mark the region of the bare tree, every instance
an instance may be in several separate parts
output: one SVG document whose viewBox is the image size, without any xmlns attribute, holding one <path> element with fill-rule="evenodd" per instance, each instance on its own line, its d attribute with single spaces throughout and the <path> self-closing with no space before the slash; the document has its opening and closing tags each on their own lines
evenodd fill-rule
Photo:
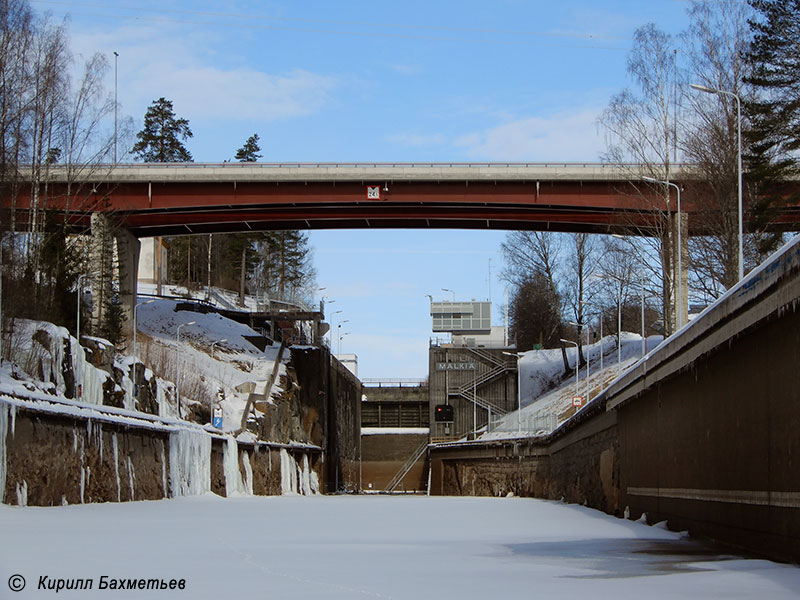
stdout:
<svg viewBox="0 0 800 600">
<path fill-rule="evenodd" d="M 563 287 L 565 291 L 565 304 L 578 324 L 578 337 L 580 364 L 585 364 L 585 357 L 583 351 L 583 329 L 588 326 L 586 322 L 586 305 L 592 301 L 593 289 L 591 283 L 597 271 L 596 238 L 589 234 L 579 233 L 569 235 L 572 251 Z"/>
<path fill-rule="evenodd" d="M 538 273 L 543 275 L 549 288 L 549 295 L 552 300 L 557 303 L 557 312 L 560 316 L 563 312 L 562 296 L 559 292 L 557 284 L 561 250 L 560 239 L 557 234 L 546 232 L 512 231 L 507 234 L 506 240 L 502 243 L 501 247 L 506 265 L 503 272 L 503 278 L 520 289 Z M 561 343 L 562 357 L 566 375 L 571 371 L 568 361 L 564 344 Z M 563 324 L 559 318 L 558 331 L 559 339 L 563 338 Z"/>
<path fill-rule="evenodd" d="M 693 281 L 703 295 L 715 298 L 738 281 L 738 122 L 736 101 L 731 96 L 690 93 L 684 100 L 686 111 L 681 139 L 684 156 L 697 167 L 700 181 L 689 185 L 697 202 L 693 213 L 694 227 L 705 234 L 692 239 L 690 247 Z M 710 88 L 728 91 L 746 99 L 750 92 L 743 84 L 746 65 L 744 60 L 751 38 L 748 20 L 754 13 L 746 3 L 724 0 L 720 2 L 693 2 L 689 9 L 690 25 L 682 37 L 687 59 L 688 79 Z"/>
<path fill-rule="evenodd" d="M 676 92 L 678 86 L 675 42 L 671 36 L 661 31 L 652 23 L 639 28 L 635 33 L 633 48 L 628 59 L 628 71 L 638 87 L 636 92 L 627 89 L 614 96 L 600 118 L 607 140 L 607 150 L 603 157 L 604 162 L 635 163 L 637 170 L 630 173 L 632 178 L 644 175 L 657 180 L 668 181 L 672 178 L 675 148 Z M 674 304 L 675 293 L 672 274 L 673 256 L 676 251 L 675 236 L 676 223 L 672 216 L 675 205 L 670 203 L 669 186 L 655 185 L 632 186 L 629 192 L 651 207 L 652 220 L 648 232 L 642 231 L 635 221 L 631 220 L 632 233 L 647 234 L 643 239 L 651 245 L 653 253 L 661 258 L 660 276 L 664 317 L 668 332 L 673 330 L 676 319 Z"/>
</svg>

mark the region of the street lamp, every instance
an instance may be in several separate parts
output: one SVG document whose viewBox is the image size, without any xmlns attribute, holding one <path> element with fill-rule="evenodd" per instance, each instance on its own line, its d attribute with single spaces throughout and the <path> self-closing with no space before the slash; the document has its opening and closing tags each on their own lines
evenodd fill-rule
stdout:
<svg viewBox="0 0 800 600">
<path fill-rule="evenodd" d="M 346 332 L 339 335 L 338 340 L 338 355 L 341 356 L 341 342 L 342 340 L 345 336 L 350 334 L 350 332 Z"/>
<path fill-rule="evenodd" d="M 586 352 L 586 400 L 588 403 L 590 395 L 589 390 L 590 366 L 590 358 L 588 350 Z M 584 327 L 584 323 L 572 322 L 570 320 L 569 324 L 578 327 L 579 335 L 578 333 L 579 338 Z M 587 336 L 586 343 L 588 346 L 588 328 L 587 331 Z M 578 353 L 578 363 L 580 358 L 580 353 Z"/>
<path fill-rule="evenodd" d="M 78 345 L 79 352 L 81 347 L 80 344 L 81 312 L 82 288 L 82 280 L 90 276 L 87 274 L 78 275 L 77 288 L 76 329 L 76 337 Z M 78 400 L 79 383 L 76 377 L 74 384 L 74 399 Z"/>
<path fill-rule="evenodd" d="M 736 93 L 697 84 L 690 84 L 690 88 L 703 92 L 713 94 L 730 96 L 736 100 L 737 110 L 738 165 L 738 273 L 738 278 L 740 282 L 743 278 L 744 274 L 743 245 L 743 220 L 742 179 L 742 163 L 741 102 L 740 96 Z"/>
<path fill-rule="evenodd" d="M 215 347 L 216 345 L 224 343 L 228 341 L 226 337 L 224 339 L 213 342 L 211 346 L 211 357 L 213 361 L 215 358 L 214 353 Z"/>
<path fill-rule="evenodd" d="M 618 296 L 618 361 L 617 375 L 619 376 L 621 372 L 621 319 L 622 297 L 622 286 L 623 284 L 621 279 L 609 274 L 607 275 L 599 275 L 598 277 L 605 280 L 612 279 L 616 281 L 619 285 Z"/>
<path fill-rule="evenodd" d="M 524 353 L 513 353 L 504 351 L 501 353 L 508 356 L 512 356 L 517 358 L 517 375 L 518 409 L 518 434 L 521 435 L 521 377 L 520 360 L 524 355 Z M 488 425 L 487 430 L 488 432 Z"/>
<path fill-rule="evenodd" d="M 685 305 L 683 294 L 682 273 L 682 245 L 681 222 L 681 191 L 679 186 L 672 182 L 664 180 L 658 180 L 650 177 L 642 176 L 643 180 L 651 183 L 655 183 L 673 187 L 677 190 L 677 218 L 678 222 L 677 229 L 677 243 L 678 247 L 677 254 L 677 280 L 675 284 L 677 293 L 679 306 L 676 306 L 676 329 L 680 329 L 683 324 L 683 309 Z"/>
<path fill-rule="evenodd" d="M 138 326 L 137 315 L 137 310 L 139 306 L 150 304 L 154 302 L 154 298 L 149 300 L 135 304 L 133 314 L 133 358 L 132 371 L 134 387 L 134 398 L 138 398 L 138 379 L 136 375 L 137 337 L 137 330 Z"/>
<path fill-rule="evenodd" d="M 350 321 L 347 319 L 342 321 L 337 325 L 337 333 L 338 345 L 337 354 L 341 354 L 341 337 L 343 337 L 341 334 L 341 329 L 342 325 Z"/>
<path fill-rule="evenodd" d="M 593 307 L 600 309 L 598 313 L 599 317 L 600 328 L 600 361 L 599 370 L 602 374 L 603 368 L 603 352 L 604 348 L 603 335 L 603 322 L 602 307 L 596 306 L 591 303 L 585 301 L 581 301 L 581 305 Z M 601 374 L 601 392 L 603 388 L 603 380 Z"/>
<path fill-rule="evenodd" d="M 180 373 L 180 363 L 179 358 L 180 350 L 179 346 L 176 349 L 176 379 L 175 383 L 176 393 L 176 405 L 179 420 L 181 417 L 181 409 L 179 389 Z M 183 327 L 196 324 L 196 321 L 191 321 L 186 323 L 185 323 L 178 326 L 176 332 L 176 340 L 178 344 L 180 343 L 180 331 Z"/>
<path fill-rule="evenodd" d="M 113 53 L 115 57 L 114 66 L 115 87 L 114 88 L 114 164 L 117 165 L 117 124 L 118 102 L 117 98 L 118 84 L 118 60 L 119 54 L 115 50 Z"/>
<path fill-rule="evenodd" d="M 576 363 L 575 367 L 576 377 L 576 395 L 579 395 L 579 361 L 578 348 L 578 344 L 579 343 L 564 339 L 560 339 L 561 342 L 575 345 L 576 349 Z"/>
<path fill-rule="evenodd" d="M 456 300 L 455 291 L 451 290 L 452 289 L 441 288 L 441 291 L 453 293 L 453 302 L 455 303 Z"/>
</svg>

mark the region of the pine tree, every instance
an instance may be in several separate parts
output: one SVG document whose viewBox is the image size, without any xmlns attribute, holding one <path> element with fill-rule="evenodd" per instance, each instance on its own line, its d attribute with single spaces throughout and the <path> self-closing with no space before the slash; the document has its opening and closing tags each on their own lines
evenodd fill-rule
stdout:
<svg viewBox="0 0 800 600">
<path fill-rule="evenodd" d="M 751 0 L 751 4 L 761 17 L 750 21 L 754 36 L 750 49 L 746 56 L 750 73 L 746 80 L 757 91 L 758 99 L 745 103 L 744 109 L 751 126 L 747 131 L 748 153 L 748 182 L 754 192 L 755 203 L 751 208 L 755 229 L 763 229 L 769 222 L 776 208 L 787 201 L 788 190 L 783 182 L 798 171 L 797 152 L 800 147 L 800 22 L 800 0 Z M 757 251 L 762 254 L 770 252 L 780 241 L 780 235 L 760 235 Z M 796 194 L 788 201 L 797 202 Z"/>
<path fill-rule="evenodd" d="M 133 146 L 132 151 L 139 158 L 145 162 L 192 162 L 191 153 L 183 146 L 183 141 L 193 136 L 188 120 L 181 118 L 177 118 L 173 110 L 172 102 L 162 97 L 152 103 L 146 112 L 144 119 L 144 127 L 137 135 L 138 142 Z"/>
<path fill-rule="evenodd" d="M 258 143 L 259 142 L 259 138 L 258 134 L 254 134 L 248 138 L 243 147 L 238 149 L 234 157 L 238 162 L 255 162 L 263 156 L 259 153 L 261 149 Z"/>
</svg>

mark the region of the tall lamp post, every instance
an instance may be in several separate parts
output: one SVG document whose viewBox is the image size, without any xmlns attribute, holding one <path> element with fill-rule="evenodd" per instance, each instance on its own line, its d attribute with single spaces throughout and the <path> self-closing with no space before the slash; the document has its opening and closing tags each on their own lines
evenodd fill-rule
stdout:
<svg viewBox="0 0 800 600">
<path fill-rule="evenodd" d="M 735 99 L 737 107 L 738 168 L 738 276 L 738 280 L 742 281 L 744 274 L 743 245 L 743 213 L 742 162 L 741 103 L 741 99 L 739 95 L 733 92 L 709 87 L 697 84 L 690 84 L 690 88 L 703 92 L 713 94 L 729 96 Z"/>
<path fill-rule="evenodd" d="M 115 58 L 114 63 L 114 76 L 115 80 L 114 93 L 114 157 L 114 164 L 117 165 L 117 123 L 118 103 L 117 99 L 118 81 L 118 60 L 119 54 L 115 50 L 113 53 Z"/>
<path fill-rule="evenodd" d="M 180 360 L 179 362 L 180 346 L 176 350 L 176 379 L 175 383 L 176 391 L 176 403 L 178 418 L 182 418 L 181 413 L 181 407 L 179 390 L 180 372 Z M 179 345 L 180 342 L 180 331 L 183 327 L 196 324 L 196 321 L 192 321 L 179 325 L 176 332 L 176 340 Z"/>
<path fill-rule="evenodd" d="M 344 337 L 341 333 L 341 329 L 342 325 L 350 321 L 347 319 L 342 321 L 337 325 L 337 355 L 342 353 L 341 352 L 341 337 Z"/>
<path fill-rule="evenodd" d="M 339 335 L 338 340 L 338 355 L 341 356 L 341 342 L 342 340 L 345 336 L 351 334 L 348 332 L 346 332 Z"/>
<path fill-rule="evenodd" d="M 682 272 L 682 245 L 681 216 L 681 191 L 679 186 L 672 182 L 664 180 L 659 180 L 652 178 L 643 176 L 642 179 L 650 183 L 660 184 L 672 187 L 676 189 L 677 197 L 677 218 L 678 222 L 677 229 L 677 243 L 678 247 L 677 254 L 677 273 L 676 290 L 679 304 L 676 308 L 677 315 L 676 318 L 677 329 L 681 328 L 683 324 L 683 309 L 685 304 L 683 295 Z"/>
<path fill-rule="evenodd" d="M 588 350 L 587 348 L 586 355 L 586 380 L 585 384 L 586 390 L 586 400 L 588 403 L 590 395 L 589 390 L 590 366 L 590 359 Z M 573 322 L 569 322 L 569 324 L 576 326 L 580 332 L 584 329 L 584 323 Z M 587 333 L 586 345 L 588 345 L 588 328 Z M 578 363 L 580 358 L 580 354 L 578 352 Z M 581 332 L 577 336 L 580 338 Z"/>
<path fill-rule="evenodd" d="M 76 337 L 79 350 L 80 348 L 81 313 L 82 289 L 82 281 L 90 275 L 87 274 L 78 275 L 77 288 L 76 317 Z M 76 379 L 74 383 L 74 399 L 78 400 L 80 385 Z"/>
<path fill-rule="evenodd" d="M 453 302 L 455 303 L 456 300 L 455 291 L 450 289 L 442 288 L 441 287 L 441 291 L 448 292 L 453 294 Z"/>
<path fill-rule="evenodd" d="M 517 361 L 517 384 L 518 406 L 518 434 L 521 435 L 521 377 L 520 360 L 524 355 L 524 353 L 517 352 L 515 353 L 503 351 L 502 354 L 509 356 L 516 357 Z M 487 429 L 488 432 L 488 426 Z"/>
<path fill-rule="evenodd" d="M 579 359 L 578 348 L 578 344 L 579 343 L 564 339 L 559 340 L 563 343 L 573 344 L 576 348 L 576 363 L 575 367 L 576 375 L 576 395 L 579 395 Z"/>
<path fill-rule="evenodd" d="M 137 328 L 138 330 L 137 311 L 139 306 L 150 304 L 154 302 L 154 298 L 149 300 L 135 304 L 133 314 L 133 355 L 132 372 L 134 384 L 134 398 L 138 397 L 138 379 L 136 375 L 137 340 Z"/>
</svg>

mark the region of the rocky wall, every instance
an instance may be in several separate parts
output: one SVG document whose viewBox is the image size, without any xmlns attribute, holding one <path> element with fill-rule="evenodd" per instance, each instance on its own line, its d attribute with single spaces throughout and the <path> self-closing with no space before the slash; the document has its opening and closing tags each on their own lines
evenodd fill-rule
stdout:
<svg viewBox="0 0 800 600">
<path fill-rule="evenodd" d="M 185 431 L 199 439 L 208 439 L 205 455 L 189 456 L 190 468 L 178 468 L 181 453 L 197 452 L 198 448 L 170 447 L 183 444 L 177 431 L 157 426 L 138 426 L 119 420 L 88 417 L 42 411 L 0 401 L 0 502 L 13 505 L 49 506 L 98 502 L 115 502 L 137 500 L 155 500 L 208 490 L 225 497 L 231 492 L 259 495 L 276 495 L 294 490 L 298 493 L 317 493 L 320 485 L 309 487 L 309 480 L 322 481 L 322 462 L 319 450 L 312 447 L 281 447 L 260 443 L 242 443 L 211 435 L 198 428 Z M 173 480 L 173 476 L 183 478 L 183 487 Z M 281 452 L 286 453 L 292 460 L 281 459 Z M 290 472 L 282 473 L 283 465 L 289 465 Z"/>
</svg>

